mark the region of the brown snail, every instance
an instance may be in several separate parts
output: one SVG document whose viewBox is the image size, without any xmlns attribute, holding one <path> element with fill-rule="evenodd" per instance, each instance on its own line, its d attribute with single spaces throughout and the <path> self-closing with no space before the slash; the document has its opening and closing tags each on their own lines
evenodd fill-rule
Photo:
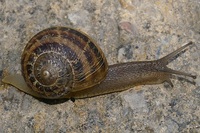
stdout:
<svg viewBox="0 0 200 133">
<path fill-rule="evenodd" d="M 196 78 L 194 75 L 170 69 L 166 65 L 176 56 L 188 47 L 194 43 L 190 42 L 166 56 L 160 59 L 152 61 L 143 61 L 122 63 L 108 66 L 106 59 L 102 51 L 94 40 L 93 40 L 84 33 L 78 30 L 66 27 L 52 27 L 44 30 L 35 35 L 28 43 L 25 48 L 21 58 L 22 70 L 22 76 L 17 74 L 4 77 L 2 80 L 3 82 L 14 86 L 24 92 L 35 97 L 48 99 L 71 98 L 85 98 L 115 92 L 122 91 L 137 85 L 152 84 L 158 84 L 166 81 L 172 85 L 170 78 L 172 74 L 176 74 Z"/>
</svg>

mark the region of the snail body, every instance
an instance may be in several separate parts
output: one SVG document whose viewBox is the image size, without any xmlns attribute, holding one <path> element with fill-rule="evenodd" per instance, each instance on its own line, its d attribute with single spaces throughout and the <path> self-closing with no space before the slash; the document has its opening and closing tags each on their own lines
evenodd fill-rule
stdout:
<svg viewBox="0 0 200 133">
<path fill-rule="evenodd" d="M 71 98 L 84 98 L 122 91 L 137 85 L 154 84 L 162 83 L 166 81 L 172 85 L 170 78 L 173 74 L 188 76 L 193 78 L 197 77 L 193 75 L 171 69 L 166 66 L 172 59 L 189 46 L 194 43 L 190 42 L 168 55 L 158 60 L 150 61 L 144 61 L 121 63 L 108 66 L 104 53 L 102 51 L 95 41 L 91 39 L 88 35 L 76 29 L 65 27 L 52 27 L 44 30 L 35 35 L 27 44 L 23 52 L 21 60 L 22 68 L 22 75 L 17 74 L 4 77 L 2 81 L 5 83 L 12 85 L 24 92 L 35 97 L 48 99 Z"/>
</svg>

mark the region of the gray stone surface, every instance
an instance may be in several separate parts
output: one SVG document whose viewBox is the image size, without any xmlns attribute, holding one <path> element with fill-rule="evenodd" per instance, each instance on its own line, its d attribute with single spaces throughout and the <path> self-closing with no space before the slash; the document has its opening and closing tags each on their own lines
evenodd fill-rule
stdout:
<svg viewBox="0 0 200 133">
<path fill-rule="evenodd" d="M 38 132 L 42 132 L 51 133 L 58 132 L 62 133 L 67 132 L 73 133 L 82 132 L 89 132 L 128 133 L 132 132 L 149 133 L 157 133 L 188 132 L 195 133 L 200 132 L 200 53 L 200 4 L 199 0 L 179 0 L 173 1 L 159 0 L 155 1 L 137 0 L 117 0 L 113 1 L 109 0 L 49 0 L 36 1 L 30 0 L 23 1 L 15 0 L 0 0 L 0 65 L 0 79 L 3 74 L 21 73 L 20 62 L 20 57 L 23 49 L 29 39 L 36 33 L 45 28 L 53 26 L 69 26 L 80 29 L 95 39 L 103 50 L 110 64 L 129 61 L 158 59 L 190 41 L 194 41 L 197 45 L 190 49 L 169 65 L 171 67 L 175 69 L 190 72 L 197 75 L 196 85 L 178 78 L 173 79 L 174 89 L 168 86 L 160 85 L 139 86 L 120 93 L 116 93 L 87 99 L 77 100 L 74 104 L 71 100 L 57 104 L 49 105 L 21 92 L 10 86 L 1 86 L 0 96 L 0 133 L 23 132 L 29 133 Z"/>
</svg>

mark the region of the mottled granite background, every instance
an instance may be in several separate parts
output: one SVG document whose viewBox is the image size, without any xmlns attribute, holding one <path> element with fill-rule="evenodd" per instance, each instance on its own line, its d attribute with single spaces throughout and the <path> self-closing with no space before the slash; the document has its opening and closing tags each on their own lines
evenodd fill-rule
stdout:
<svg viewBox="0 0 200 133">
<path fill-rule="evenodd" d="M 82 132 L 87 133 L 129 133 L 133 132 L 148 133 L 175 133 L 179 132 L 188 133 L 196 133 L 200 132 L 200 42 L 200 0 L 159 0 L 155 1 L 141 0 L 47 0 L 0 0 L 0 79 L 4 74 L 13 73 L 21 73 L 20 60 L 21 53 L 27 42 L 32 36 L 41 30 L 53 26 L 70 26 L 80 29 L 88 34 L 95 39 L 103 50 L 110 64 L 129 61 L 158 59 L 178 48 L 191 40 L 197 44 L 187 51 L 169 65 L 172 68 L 192 73 L 198 75 L 197 80 L 187 79 L 196 82 L 196 85 L 177 77 L 172 80 L 175 88 L 170 88 L 167 84 L 141 86 L 119 93 L 111 94 L 87 99 L 77 100 L 75 102 L 69 101 L 51 105 L 36 99 L 17 90 L 13 87 L 9 86 L 1 86 L 0 96 L 0 133 L 23 132 L 30 133 L 37 132 L 56 133 L 54 132 L 65 133 L 77 133 Z"/>
</svg>

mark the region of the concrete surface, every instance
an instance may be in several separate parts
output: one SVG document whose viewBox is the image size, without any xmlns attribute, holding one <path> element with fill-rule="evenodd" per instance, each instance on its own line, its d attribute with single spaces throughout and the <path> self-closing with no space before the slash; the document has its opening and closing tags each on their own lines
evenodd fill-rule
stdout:
<svg viewBox="0 0 200 133">
<path fill-rule="evenodd" d="M 21 73 L 20 58 L 23 49 L 30 38 L 35 34 L 45 28 L 53 26 L 69 26 L 80 29 L 95 39 L 103 50 L 110 64 L 121 62 L 158 59 L 180 47 L 189 41 L 193 41 L 196 45 L 187 51 L 169 65 L 171 68 L 188 72 L 198 75 L 197 79 L 193 80 L 187 77 L 188 80 L 197 82 L 195 86 L 191 82 L 175 77 L 172 81 L 175 87 L 171 88 L 166 84 L 142 86 L 136 87 L 120 93 L 116 93 L 87 99 L 77 100 L 73 103 L 72 101 L 65 101 L 55 104 L 51 104 L 47 101 L 40 101 L 19 91 L 15 88 L 10 86 L 2 85 L 0 93 L 0 132 L 5 133 L 22 132 L 31 133 L 38 132 L 53 133 L 57 132 L 62 133 L 77 133 L 81 132 L 96 133 L 130 133 L 134 132 L 145 133 L 175 133 L 179 132 L 188 133 L 196 133 L 200 132 L 200 42 L 200 4 L 199 0 L 178 0 L 174 1 L 170 0 L 159 0 L 155 1 L 141 0 L 59 0 L 41 0 L 43 1 L 35 0 L 1 0 L 0 3 L 0 69 L 0 78 L 5 74 Z"/>
</svg>

